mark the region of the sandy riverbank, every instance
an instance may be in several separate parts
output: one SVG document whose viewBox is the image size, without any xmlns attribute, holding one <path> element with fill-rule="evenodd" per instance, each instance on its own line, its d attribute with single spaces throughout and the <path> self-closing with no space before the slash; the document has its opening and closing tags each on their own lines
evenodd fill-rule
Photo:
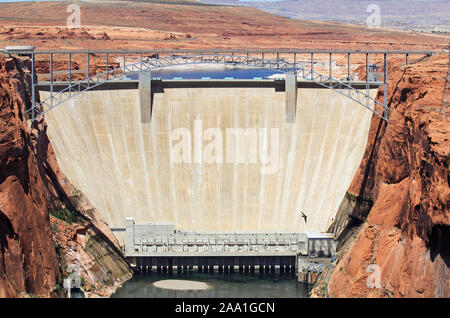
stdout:
<svg viewBox="0 0 450 318">
<path fill-rule="evenodd" d="M 154 282 L 153 285 L 158 288 L 174 290 L 205 290 L 213 288 L 208 284 L 203 282 L 196 281 L 182 280 L 162 280 L 160 281 Z"/>
</svg>

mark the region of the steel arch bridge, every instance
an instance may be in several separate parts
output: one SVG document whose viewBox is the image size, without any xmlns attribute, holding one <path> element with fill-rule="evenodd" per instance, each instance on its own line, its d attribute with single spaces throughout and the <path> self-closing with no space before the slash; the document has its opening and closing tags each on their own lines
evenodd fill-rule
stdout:
<svg viewBox="0 0 450 318">
<path fill-rule="evenodd" d="M 130 75 L 143 71 L 150 71 L 167 67 L 181 65 L 206 64 L 217 64 L 241 66 L 277 71 L 287 74 L 295 74 L 297 78 L 314 83 L 322 87 L 327 88 L 347 97 L 366 108 L 385 121 L 389 120 L 389 110 L 387 98 L 388 76 L 388 52 L 371 52 L 371 54 L 384 54 L 384 78 L 380 85 L 384 85 L 384 102 L 371 97 L 369 87 L 371 82 L 376 82 L 375 78 L 369 78 L 369 52 L 305 51 L 291 51 L 287 52 L 275 51 L 270 53 L 278 55 L 276 59 L 270 59 L 264 58 L 264 51 L 259 51 L 261 57 L 250 56 L 249 52 L 244 55 L 237 55 L 233 52 L 219 53 L 202 53 L 196 52 L 180 54 L 172 54 L 161 58 L 158 53 L 144 59 L 142 54 L 149 51 L 133 52 L 106 51 L 106 71 L 91 76 L 89 72 L 89 54 L 105 53 L 92 51 L 74 52 L 34 52 L 30 53 L 32 59 L 33 83 L 33 89 L 39 84 L 34 82 L 35 76 L 34 72 L 35 54 L 50 54 L 50 96 L 37 102 L 35 89 L 32 90 L 32 106 L 26 113 L 32 121 L 39 118 L 49 111 L 75 96 L 109 82 L 123 79 Z M 350 54 L 366 54 L 366 89 L 357 89 L 352 84 L 350 66 Z M 55 90 L 54 85 L 59 82 L 53 81 L 53 54 L 69 54 L 69 66 L 68 70 L 69 80 L 63 89 Z M 86 54 L 88 68 L 86 79 L 75 81 L 71 79 L 71 54 Z M 348 55 L 348 78 L 340 80 L 332 76 L 332 54 L 340 53 Z M 328 76 L 314 70 L 314 54 L 329 54 L 330 59 Z M 123 54 L 124 63 L 120 67 L 108 69 L 108 54 Z M 311 61 L 298 63 L 296 59 L 296 54 L 304 54 L 311 53 Z M 125 63 L 126 55 L 140 54 L 140 61 L 131 63 Z M 293 62 L 279 58 L 280 52 L 294 54 Z M 409 63 L 409 54 L 433 54 L 429 52 L 391 52 L 391 54 L 405 54 Z M 382 108 L 382 113 L 376 110 Z"/>
</svg>

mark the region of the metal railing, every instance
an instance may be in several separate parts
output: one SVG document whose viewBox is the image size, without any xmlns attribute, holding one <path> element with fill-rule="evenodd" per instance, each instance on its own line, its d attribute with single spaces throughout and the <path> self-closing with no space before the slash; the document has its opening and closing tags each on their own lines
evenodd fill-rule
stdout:
<svg viewBox="0 0 450 318">
<path fill-rule="evenodd" d="M 216 54 L 176 55 L 174 54 L 167 57 L 142 58 L 137 62 L 123 65 L 113 69 L 108 69 L 108 63 L 106 66 L 106 71 L 88 77 L 84 80 L 72 81 L 70 69 L 69 72 L 69 81 L 67 85 L 64 89 L 56 91 L 53 89 L 54 81 L 51 73 L 50 92 L 50 96 L 38 102 L 33 98 L 32 108 L 27 111 L 27 115 L 33 120 L 37 119 L 49 111 L 83 92 L 87 91 L 105 83 L 122 79 L 129 75 L 142 71 L 158 69 L 177 65 L 202 64 L 244 65 L 248 67 L 267 69 L 285 73 L 294 73 L 303 80 L 310 81 L 318 84 L 323 87 L 333 90 L 349 98 L 368 109 L 381 118 L 387 121 L 389 116 L 389 110 L 387 106 L 387 100 L 380 102 L 370 96 L 369 84 L 372 80 L 369 77 L 369 72 L 367 72 L 366 84 L 366 89 L 364 90 L 354 88 L 351 83 L 350 72 L 348 78 L 342 80 L 332 77 L 331 62 L 330 63 L 330 75 L 325 75 L 321 74 L 314 70 L 314 54 L 311 54 L 311 63 L 298 63 L 295 58 L 293 62 L 280 58 L 278 53 L 276 59 L 266 59 L 263 52 L 260 57 L 255 57 L 248 54 L 244 56 L 231 54 L 230 55 L 215 53 Z M 383 113 L 379 113 L 375 108 L 376 104 L 383 106 Z M 36 87 L 35 82 L 32 86 Z M 386 83 L 384 88 L 387 89 Z"/>
<path fill-rule="evenodd" d="M 130 74 L 145 70 L 149 70 L 178 65 L 211 63 L 212 64 L 229 64 L 268 69 L 286 73 L 294 73 L 303 80 L 310 81 L 348 97 L 371 111 L 384 120 L 388 121 L 389 117 L 388 96 L 388 55 L 405 55 L 407 65 L 410 55 L 420 55 L 429 56 L 434 54 L 441 53 L 441 51 L 363 51 L 303 50 L 281 49 L 276 50 L 246 49 L 221 49 L 219 50 L 162 50 L 150 51 L 146 50 L 136 51 L 88 51 L 84 50 L 76 51 L 33 51 L 28 54 L 32 60 L 32 81 L 33 86 L 32 107 L 27 112 L 28 118 L 34 120 L 40 117 L 50 110 L 83 92 L 94 88 L 107 82 L 123 78 Z M 35 56 L 50 55 L 50 96 L 42 101 L 37 102 L 36 90 L 37 86 L 35 66 Z M 366 90 L 355 89 L 352 84 L 351 57 L 354 54 L 366 55 Z M 54 87 L 55 79 L 54 75 L 53 61 L 56 54 L 68 55 L 68 85 L 63 89 L 55 92 Z M 72 58 L 75 54 L 86 55 L 87 66 L 85 79 L 73 81 Z M 347 78 L 340 80 L 333 76 L 333 58 L 334 54 L 345 54 L 347 58 Z M 106 71 L 90 76 L 90 55 L 102 56 L 104 53 L 106 60 Z M 315 56 L 324 55 L 329 57 L 328 75 L 321 74 L 314 69 L 316 62 Z M 378 81 L 381 76 L 384 96 L 382 101 L 371 97 L 369 88 L 371 83 Z M 378 71 L 372 72 L 369 55 L 384 55 L 383 70 L 380 77 Z M 123 57 L 123 64 L 109 70 L 109 59 L 112 55 Z M 297 62 L 298 54 L 310 56 L 306 62 Z M 131 57 L 140 61 L 134 63 L 126 64 L 127 59 Z M 288 54 L 291 61 L 287 61 L 280 56 Z M 382 106 L 382 113 L 376 110 L 377 105 Z M 277 57 L 271 59 L 265 58 L 270 54 Z M 236 54 L 243 51 L 245 55 Z"/>
</svg>

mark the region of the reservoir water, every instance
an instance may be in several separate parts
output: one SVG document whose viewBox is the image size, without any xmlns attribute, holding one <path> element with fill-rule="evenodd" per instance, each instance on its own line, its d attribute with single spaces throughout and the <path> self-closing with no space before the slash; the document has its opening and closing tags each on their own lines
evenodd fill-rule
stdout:
<svg viewBox="0 0 450 318">
<path fill-rule="evenodd" d="M 297 282 L 295 274 L 291 273 L 279 274 L 281 273 L 267 274 L 252 273 L 247 274 L 237 272 L 224 274 L 212 273 L 162 273 L 157 273 L 135 274 L 133 278 L 125 283 L 110 297 L 115 298 L 221 298 L 225 297 L 230 298 L 308 298 L 311 290 L 311 286 Z M 196 282 L 197 286 L 199 282 L 209 287 L 206 289 L 182 290 L 178 290 L 156 287 L 164 284 L 166 280 L 170 280 L 169 284 L 174 280 L 181 280 L 182 285 L 188 281 Z"/>
<path fill-rule="evenodd" d="M 224 79 L 228 78 L 239 79 L 248 79 L 261 78 L 263 79 L 276 74 L 281 74 L 283 73 L 268 69 L 248 68 L 207 68 L 195 69 L 167 68 L 152 71 L 152 78 L 171 79 L 177 78 L 186 79 L 200 79 L 204 78 L 217 79 Z M 129 75 L 129 79 L 138 80 L 138 73 Z"/>
</svg>

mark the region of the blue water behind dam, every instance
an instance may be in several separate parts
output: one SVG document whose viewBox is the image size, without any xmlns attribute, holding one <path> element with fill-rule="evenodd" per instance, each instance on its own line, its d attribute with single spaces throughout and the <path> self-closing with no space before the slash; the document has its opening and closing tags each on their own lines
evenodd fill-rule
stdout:
<svg viewBox="0 0 450 318">
<path fill-rule="evenodd" d="M 265 79 L 274 74 L 282 74 L 282 72 L 278 72 L 273 70 L 263 69 L 232 68 L 234 69 L 185 69 L 181 70 L 179 69 L 175 70 L 165 69 L 155 70 L 151 72 L 153 78 L 158 78 L 166 80 L 169 79 Z M 138 74 L 136 73 L 128 76 L 129 79 L 138 80 Z"/>
</svg>

